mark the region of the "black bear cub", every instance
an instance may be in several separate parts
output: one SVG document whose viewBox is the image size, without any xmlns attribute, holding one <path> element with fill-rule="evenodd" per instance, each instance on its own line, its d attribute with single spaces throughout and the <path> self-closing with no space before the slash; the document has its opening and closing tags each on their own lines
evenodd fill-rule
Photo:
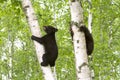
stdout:
<svg viewBox="0 0 120 80">
<path fill-rule="evenodd" d="M 89 31 L 87 27 L 84 25 L 83 25 L 78 29 L 82 32 L 84 32 L 86 41 L 87 54 L 90 55 L 92 54 L 94 47 L 94 41 L 92 35 Z M 72 38 L 73 38 L 73 34 L 74 35 L 72 30 L 70 26 L 70 30 Z"/>
<path fill-rule="evenodd" d="M 55 66 L 55 62 L 57 58 L 58 54 L 58 49 L 55 37 L 55 32 L 56 32 L 59 30 L 51 26 L 44 26 L 43 28 L 44 30 L 47 34 L 45 36 L 41 37 L 37 37 L 33 35 L 32 35 L 31 39 L 36 41 L 44 46 L 45 52 L 42 57 L 43 61 L 42 63 L 41 61 L 41 66 L 46 66 L 50 65 L 51 67 Z"/>
<path fill-rule="evenodd" d="M 83 31 L 85 35 L 86 42 L 87 54 L 90 55 L 92 54 L 94 47 L 94 41 L 92 35 L 89 31 L 86 26 L 84 26 L 84 25 L 80 27 L 80 31 Z"/>
</svg>

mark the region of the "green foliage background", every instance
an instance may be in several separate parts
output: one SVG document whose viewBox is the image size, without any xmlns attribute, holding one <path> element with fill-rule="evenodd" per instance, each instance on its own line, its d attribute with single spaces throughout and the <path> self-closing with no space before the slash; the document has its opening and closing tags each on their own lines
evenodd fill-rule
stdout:
<svg viewBox="0 0 120 80">
<path fill-rule="evenodd" d="M 43 80 L 42 73 L 40 69 L 40 64 L 39 66 L 38 61 L 35 52 L 34 46 L 32 40 L 30 39 L 31 35 L 31 33 L 25 17 L 25 15 L 22 9 L 21 2 L 20 0 L 0 0 L 0 80 L 7 80 L 9 77 L 9 71 L 12 70 L 12 80 Z M 119 29 L 120 23 L 120 1 L 118 0 L 92 0 L 92 7 L 91 11 L 93 14 L 92 34 L 94 38 L 95 46 L 94 51 L 92 55 L 92 58 L 89 59 L 90 69 L 94 71 L 94 80 L 119 80 L 120 78 L 120 47 L 120 27 Z M 68 0 L 31 0 L 35 11 L 39 21 L 40 28 L 42 32 L 43 36 L 45 34 L 42 28 L 42 26 L 47 25 L 52 25 L 59 29 L 59 30 L 56 35 L 57 40 L 59 49 L 59 56 L 56 63 L 56 68 L 58 80 L 76 80 L 75 67 L 73 49 L 72 44 L 71 37 L 69 33 L 70 21 L 70 12 Z M 88 10 L 89 6 L 87 2 L 87 0 L 82 0 L 82 4 L 84 11 L 84 21 L 87 26 L 88 20 Z M 9 66 L 10 58 L 12 58 L 12 67 Z"/>
</svg>

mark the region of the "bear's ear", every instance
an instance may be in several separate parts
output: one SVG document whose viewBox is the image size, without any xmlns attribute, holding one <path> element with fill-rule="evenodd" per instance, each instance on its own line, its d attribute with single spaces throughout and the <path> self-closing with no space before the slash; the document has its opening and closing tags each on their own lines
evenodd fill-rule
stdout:
<svg viewBox="0 0 120 80">
<path fill-rule="evenodd" d="M 50 33 L 51 31 L 49 27 L 47 26 L 43 26 L 43 28 L 46 33 Z"/>
<path fill-rule="evenodd" d="M 44 31 L 46 31 L 47 27 L 48 26 L 43 26 Z"/>
<path fill-rule="evenodd" d="M 55 29 L 55 33 L 56 32 L 59 30 L 57 28 L 53 28 Z"/>
</svg>

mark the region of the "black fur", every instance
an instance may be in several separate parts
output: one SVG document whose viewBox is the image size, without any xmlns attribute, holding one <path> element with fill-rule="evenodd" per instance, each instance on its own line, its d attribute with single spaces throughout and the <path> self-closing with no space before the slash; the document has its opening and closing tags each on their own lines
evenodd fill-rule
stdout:
<svg viewBox="0 0 120 80">
<path fill-rule="evenodd" d="M 90 55 L 92 54 L 94 47 L 94 41 L 92 35 L 89 31 L 86 26 L 81 26 L 79 30 L 83 32 L 84 32 L 86 41 L 87 54 Z M 71 27 L 70 26 L 70 30 L 72 38 L 73 40 L 73 35 L 74 35 Z"/>
<path fill-rule="evenodd" d="M 51 67 L 55 66 L 55 62 L 57 58 L 58 54 L 58 49 L 55 37 L 55 32 L 56 32 L 59 30 L 51 26 L 44 26 L 44 30 L 47 34 L 44 36 L 40 38 L 32 35 L 31 39 L 36 41 L 43 45 L 45 49 L 45 55 L 44 53 L 42 57 L 43 61 L 42 63 L 41 61 L 41 65 L 43 66 L 47 66 L 50 65 Z"/>
</svg>

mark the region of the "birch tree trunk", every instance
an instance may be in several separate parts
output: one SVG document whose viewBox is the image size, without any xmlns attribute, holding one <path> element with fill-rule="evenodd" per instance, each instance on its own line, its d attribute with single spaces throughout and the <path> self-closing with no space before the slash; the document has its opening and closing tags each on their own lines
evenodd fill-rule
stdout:
<svg viewBox="0 0 120 80">
<path fill-rule="evenodd" d="M 92 80 L 90 73 L 90 71 L 88 65 L 88 61 L 86 49 L 85 37 L 84 33 L 79 30 L 82 25 L 84 25 L 83 22 L 83 10 L 79 1 L 77 0 L 72 0 L 70 4 L 71 16 L 71 29 L 73 33 L 73 40 L 74 50 L 75 58 L 76 68 L 77 80 Z"/>
<path fill-rule="evenodd" d="M 39 26 L 37 18 L 35 15 L 34 11 L 32 7 L 32 5 L 30 1 L 31 0 L 22 0 L 22 6 L 24 11 L 26 15 L 27 20 L 31 30 L 33 36 L 34 35 L 38 37 L 41 37 Z M 43 77 L 44 75 L 45 80 L 55 80 L 52 73 L 51 68 L 49 66 L 45 67 L 41 66 L 41 68 L 43 73 Z M 43 55 L 45 51 L 44 52 L 44 47 L 35 41 L 34 42 L 34 43 L 36 51 L 37 57 L 40 64 L 42 61 L 42 55 Z"/>
</svg>

